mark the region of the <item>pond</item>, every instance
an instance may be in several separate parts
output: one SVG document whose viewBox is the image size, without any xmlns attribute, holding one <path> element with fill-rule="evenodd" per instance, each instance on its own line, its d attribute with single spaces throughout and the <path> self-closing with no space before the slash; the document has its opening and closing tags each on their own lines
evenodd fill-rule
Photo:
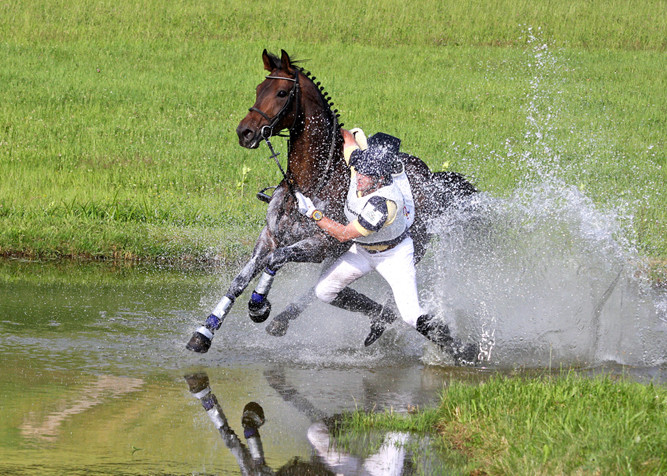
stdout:
<svg viewBox="0 0 667 476">
<path fill-rule="evenodd" d="M 279 469 L 295 458 L 308 462 L 329 446 L 318 423 L 324 418 L 354 408 L 405 410 L 409 407 L 434 404 L 444 383 L 454 374 L 464 375 L 476 372 L 424 365 L 415 353 L 362 348 L 365 328 L 362 324 L 348 344 L 340 346 L 340 333 L 328 339 L 314 328 L 310 335 L 294 326 L 295 339 L 271 337 L 248 319 L 240 306 L 230 317 L 228 331 L 205 356 L 186 352 L 184 345 L 198 319 L 227 282 L 225 273 L 160 269 L 153 267 L 116 267 L 99 264 L 82 265 L 30 263 L 13 261 L 2 263 L 0 366 L 0 473 L 31 474 L 190 474 L 195 473 L 240 474 L 240 466 L 188 385 L 194 378 L 207 381 L 232 429 L 246 445 L 241 419 L 245 405 L 253 401 L 262 406 L 266 420 L 260 431 L 267 468 Z M 349 316 L 348 328 L 355 329 L 354 316 Z M 318 342 L 311 336 L 319 334 L 325 342 Z M 355 461 L 361 467 L 365 461 L 358 457 Z"/>
<path fill-rule="evenodd" d="M 513 357 L 526 357 L 520 352 L 501 351 L 502 360 L 491 359 L 478 368 L 456 368 L 439 358 L 416 332 L 397 324 L 369 349 L 362 346 L 369 325 L 366 319 L 315 302 L 291 327 L 285 337 L 268 336 L 263 325 L 250 322 L 244 305 L 235 306 L 207 355 L 192 354 L 184 346 L 193 330 L 222 296 L 232 276 L 225 270 L 189 270 L 141 266 L 115 266 L 108 264 L 37 263 L 9 260 L 0 262 L 0 468 L 1 474 L 239 474 L 251 464 L 262 474 L 270 474 L 300 463 L 343 474 L 372 474 L 372 468 L 393 467 L 396 474 L 412 474 L 418 468 L 439 468 L 443 463 L 432 452 L 427 461 L 415 461 L 416 456 L 393 443 L 406 441 L 407 434 L 386 435 L 384 444 L 364 455 L 330 451 L 330 440 L 324 421 L 342 412 L 356 409 L 405 411 L 435 404 L 443 387 L 452 379 L 478 381 L 495 372 L 514 369 Z M 287 267 L 271 293 L 275 309 L 281 308 L 316 279 L 319 267 L 307 265 Z M 620 371 L 641 379 L 665 380 L 665 363 L 612 367 L 599 361 L 582 365 L 583 371 Z M 378 290 L 382 284 L 370 277 L 359 287 Z M 265 457 L 261 466 L 251 462 L 261 454 Z M 263 421 L 258 435 L 253 426 Z"/>
</svg>

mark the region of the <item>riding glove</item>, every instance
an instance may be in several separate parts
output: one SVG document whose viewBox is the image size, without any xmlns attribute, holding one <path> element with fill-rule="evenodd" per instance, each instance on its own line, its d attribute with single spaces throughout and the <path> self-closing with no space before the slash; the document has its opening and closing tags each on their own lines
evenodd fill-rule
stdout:
<svg viewBox="0 0 667 476">
<path fill-rule="evenodd" d="M 299 213 L 309 218 L 312 218 L 313 213 L 316 209 L 311 199 L 305 196 L 300 192 L 296 191 L 295 196 L 297 200 L 297 204 Z"/>
<path fill-rule="evenodd" d="M 361 150 L 366 150 L 368 147 L 367 140 L 366 136 L 364 132 L 361 128 L 354 128 L 349 131 L 353 134 L 353 135 L 356 142 Z"/>
</svg>

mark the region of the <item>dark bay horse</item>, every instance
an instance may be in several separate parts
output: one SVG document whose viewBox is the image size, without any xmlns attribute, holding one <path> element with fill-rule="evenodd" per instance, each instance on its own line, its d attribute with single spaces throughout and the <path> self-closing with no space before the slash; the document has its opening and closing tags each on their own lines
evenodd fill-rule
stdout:
<svg viewBox="0 0 667 476">
<path fill-rule="evenodd" d="M 277 271 L 288 262 L 325 262 L 325 268 L 350 247 L 351 243 L 341 243 L 318 228 L 314 221 L 299 214 L 293 191 L 298 190 L 311 199 L 325 215 L 340 223 L 346 223 L 344 205 L 350 181 L 350 171 L 343 157 L 343 141 L 337 111 L 315 77 L 293 62 L 283 49 L 280 59 L 264 50 L 262 56 L 265 70 L 269 73 L 256 89 L 256 101 L 237 128 L 240 145 L 254 150 L 264 140 L 273 152 L 269 138 L 287 129 L 289 136 L 287 170 L 283 172 L 284 180 L 277 186 L 269 200 L 265 226 L 259 236 L 250 259 L 233 281 L 226 294 L 203 325 L 196 330 L 186 347 L 197 352 L 205 352 L 209 349 L 214 332 L 219 329 L 235 300 L 255 277 L 262 273 L 248 304 L 251 320 L 263 323 L 268 317 L 271 307 L 267 296 Z M 450 204 L 474 193 L 474 187 L 459 174 L 451 172 L 433 172 L 418 158 L 401 152 L 398 159 L 408 176 L 415 205 L 415 218 L 410 230 L 415 246 L 415 261 L 421 260 L 431 237 L 426 229 L 428 221 L 442 215 Z M 332 304 L 346 310 L 361 312 L 374 319 L 390 322 L 396 318 L 393 311 L 349 287 L 342 290 Z M 270 334 L 280 336 L 286 332 L 289 320 L 295 318 L 313 298 L 312 292 L 290 305 L 273 320 L 267 329 Z"/>
</svg>

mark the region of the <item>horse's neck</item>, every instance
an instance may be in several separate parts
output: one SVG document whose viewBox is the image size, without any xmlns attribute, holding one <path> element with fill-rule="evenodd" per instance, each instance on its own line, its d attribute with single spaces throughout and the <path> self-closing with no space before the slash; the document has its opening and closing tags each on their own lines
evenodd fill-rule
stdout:
<svg viewBox="0 0 667 476">
<path fill-rule="evenodd" d="M 341 172 L 337 170 L 342 160 L 338 128 L 331 119 L 322 113 L 314 116 L 306 115 L 302 128 L 290 135 L 290 147 L 288 159 L 288 167 L 290 176 L 294 181 L 299 189 L 306 193 L 320 190 L 324 185 L 319 182 L 335 178 L 331 175 Z"/>
</svg>

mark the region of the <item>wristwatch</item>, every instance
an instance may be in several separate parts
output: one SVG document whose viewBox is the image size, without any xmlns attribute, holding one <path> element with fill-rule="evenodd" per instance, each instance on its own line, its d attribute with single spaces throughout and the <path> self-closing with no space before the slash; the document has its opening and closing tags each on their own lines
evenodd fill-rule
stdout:
<svg viewBox="0 0 667 476">
<path fill-rule="evenodd" d="M 324 216 L 321 210 L 314 210 L 312 214 L 312 216 L 313 220 L 317 221 L 321 220 Z"/>
</svg>

